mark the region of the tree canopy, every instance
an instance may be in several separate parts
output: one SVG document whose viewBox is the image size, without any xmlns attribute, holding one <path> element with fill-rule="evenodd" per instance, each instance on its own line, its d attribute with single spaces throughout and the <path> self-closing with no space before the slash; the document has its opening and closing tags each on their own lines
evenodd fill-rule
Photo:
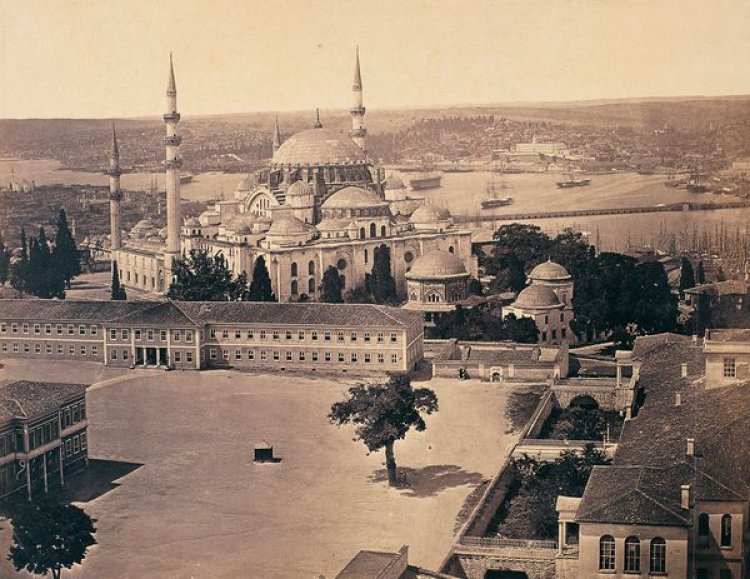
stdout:
<svg viewBox="0 0 750 579">
<path fill-rule="evenodd" d="M 384 244 L 374 249 L 373 256 L 373 265 L 370 280 L 370 284 L 371 292 L 375 302 L 379 304 L 395 304 L 399 301 L 396 291 L 396 283 L 391 271 L 391 263 L 390 248 Z"/>
<path fill-rule="evenodd" d="M 684 290 L 694 287 L 696 284 L 695 277 L 691 261 L 684 256 L 681 260 L 679 287 L 681 297 L 684 296 Z"/>
<path fill-rule="evenodd" d="M 80 256 L 76 243 L 69 228 L 65 211 L 62 207 L 58 213 L 57 225 L 57 229 L 55 237 L 55 249 L 54 254 L 56 266 L 61 270 L 65 283 L 66 288 L 70 290 L 70 283 L 73 278 L 81 273 Z"/>
<path fill-rule="evenodd" d="M 321 298 L 323 302 L 330 303 L 344 303 L 343 294 L 344 284 L 340 274 L 337 268 L 333 266 L 328 266 L 323 275 L 321 286 Z"/>
<path fill-rule="evenodd" d="M 119 275 L 118 264 L 115 259 L 112 263 L 112 277 L 110 297 L 111 300 L 122 301 L 127 299 L 126 291 L 124 287 L 120 282 Z"/>
<path fill-rule="evenodd" d="M 174 277 L 167 294 L 170 299 L 188 301 L 235 301 L 248 299 L 247 279 L 244 272 L 235 277 L 229 268 L 223 255 L 219 254 L 212 256 L 201 250 L 191 250 L 189 254 L 182 259 L 175 261 L 174 270 Z"/>
<path fill-rule="evenodd" d="M 355 436 L 364 443 L 371 453 L 385 448 L 389 484 L 394 487 L 397 483 L 396 466 L 393 448 L 395 442 L 404 438 L 409 430 L 413 428 L 418 431 L 425 431 L 426 425 L 422 414 L 431 414 L 438 410 L 438 399 L 434 392 L 427 388 L 413 388 L 408 377 L 400 375 L 391 375 L 387 383 L 359 383 L 349 389 L 347 399 L 333 404 L 328 417 L 333 425 L 355 424 Z"/>
<path fill-rule="evenodd" d="M 254 265 L 252 279 L 249 288 L 247 298 L 250 301 L 276 301 L 276 297 L 272 290 L 272 286 L 264 256 L 261 255 L 256 258 Z"/>
<path fill-rule="evenodd" d="M 32 294 L 37 297 L 46 299 L 55 298 L 63 299 L 65 295 L 65 274 L 57 257 L 57 250 L 51 250 L 44 228 L 40 228 L 38 238 L 31 237 L 27 239 L 25 229 L 21 230 L 20 240 L 22 252 L 21 256 L 12 264 L 10 272 L 11 285 L 20 292 Z"/>
<path fill-rule="evenodd" d="M 88 548 L 96 544 L 94 521 L 81 509 L 73 505 L 61 505 L 47 500 L 27 504 L 10 518 L 13 527 L 12 540 L 8 558 L 17 571 L 25 570 L 36 575 L 52 574 L 53 579 L 59 579 L 62 569 L 69 569 L 83 561 Z"/>
<path fill-rule="evenodd" d="M 538 338 L 538 332 L 535 321 L 530 318 L 523 318 L 517 319 L 514 313 L 502 318 L 501 308 L 488 305 L 480 305 L 469 309 L 459 306 L 442 316 L 435 327 L 429 331 L 431 337 L 439 339 L 449 339 L 453 338 L 466 341 L 491 341 L 510 340 L 520 343 L 536 343 Z"/>
</svg>

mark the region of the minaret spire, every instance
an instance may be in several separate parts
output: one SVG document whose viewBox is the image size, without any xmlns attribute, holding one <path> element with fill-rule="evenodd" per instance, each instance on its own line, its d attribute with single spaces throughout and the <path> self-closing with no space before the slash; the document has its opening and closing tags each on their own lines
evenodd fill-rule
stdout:
<svg viewBox="0 0 750 579">
<path fill-rule="evenodd" d="M 172 281 L 174 264 L 180 255 L 181 204 L 180 193 L 180 169 L 182 165 L 182 160 L 179 155 L 179 147 L 181 143 L 181 138 L 176 131 L 181 116 L 177 111 L 177 95 L 172 53 L 170 53 L 169 75 L 166 93 L 166 111 L 164 115 L 166 134 L 164 141 L 166 150 L 165 164 L 166 174 L 167 235 L 164 257 L 164 279 L 160 289 L 166 293 Z"/>
<path fill-rule="evenodd" d="M 362 150 L 366 152 L 365 142 L 366 134 L 366 130 L 364 126 L 364 117 L 366 110 L 363 104 L 363 96 L 360 66 L 359 51 L 358 45 L 355 52 L 355 66 L 353 86 L 353 95 L 352 108 L 349 110 L 352 117 L 352 129 L 350 133 L 351 138 L 357 143 Z"/>
<path fill-rule="evenodd" d="M 276 116 L 275 119 L 274 131 L 273 140 L 273 153 L 275 154 L 281 144 L 281 137 L 279 125 L 278 120 L 278 116 Z"/>
<path fill-rule="evenodd" d="M 320 119 L 320 112 L 319 108 L 316 107 L 316 121 L 314 127 L 315 128 L 323 128 L 323 126 Z"/>
<path fill-rule="evenodd" d="M 110 179 L 110 191 L 109 195 L 110 203 L 110 241 L 111 259 L 115 262 L 117 258 L 115 253 L 121 246 L 121 226 L 120 205 L 122 198 L 122 194 L 120 186 L 120 177 L 122 173 L 120 165 L 120 157 L 114 121 L 112 124 L 112 141 L 109 162 L 109 168 L 107 172 Z"/>
</svg>

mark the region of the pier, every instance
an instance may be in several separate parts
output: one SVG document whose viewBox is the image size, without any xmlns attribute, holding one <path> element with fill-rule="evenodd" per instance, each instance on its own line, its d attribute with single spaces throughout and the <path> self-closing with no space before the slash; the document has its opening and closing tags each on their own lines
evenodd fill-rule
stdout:
<svg viewBox="0 0 750 579">
<path fill-rule="evenodd" d="M 664 205 L 617 208 L 583 209 L 565 210 L 546 212 L 532 212 L 511 214 L 461 215 L 454 216 L 454 222 L 458 224 L 470 224 L 503 221 L 523 221 L 591 216 L 633 214 L 643 213 L 708 211 L 725 209 L 750 208 L 750 200 L 737 200 L 728 202 L 712 203 L 689 202 Z"/>
</svg>

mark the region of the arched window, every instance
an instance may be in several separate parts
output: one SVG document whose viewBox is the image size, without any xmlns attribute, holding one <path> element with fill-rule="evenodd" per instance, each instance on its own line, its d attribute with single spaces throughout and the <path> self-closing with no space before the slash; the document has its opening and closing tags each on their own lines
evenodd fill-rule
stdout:
<svg viewBox="0 0 750 579">
<path fill-rule="evenodd" d="M 721 530 L 720 543 L 721 547 L 731 547 L 732 541 L 732 517 L 728 514 L 724 514 L 721 519 Z"/>
<path fill-rule="evenodd" d="M 657 537 L 650 541 L 650 554 L 649 561 L 650 559 L 649 572 L 653 574 L 666 574 L 666 542 L 663 538 Z"/>
<path fill-rule="evenodd" d="M 384 225 L 382 226 L 381 227 L 381 237 L 385 237 L 386 235 L 386 226 Z"/>
<path fill-rule="evenodd" d="M 297 262 L 292 262 L 291 265 L 291 276 L 293 277 L 297 277 L 298 273 L 298 267 L 296 263 Z"/>
<path fill-rule="evenodd" d="M 371 223 L 370 226 L 370 237 L 376 237 L 377 235 L 377 228 L 375 223 Z"/>
<path fill-rule="evenodd" d="M 368 262 L 368 251 L 365 247 L 364 252 L 364 263 L 367 264 Z"/>
<path fill-rule="evenodd" d="M 341 287 L 345 289 L 346 287 L 346 278 L 344 275 L 340 275 L 341 285 Z"/>
<path fill-rule="evenodd" d="M 361 228 L 360 229 L 360 233 L 359 235 L 361 239 L 364 239 L 366 235 L 364 226 Z"/>
<path fill-rule="evenodd" d="M 308 293 L 309 295 L 313 295 L 316 291 L 315 280 L 314 278 L 309 278 L 308 283 Z"/>
<path fill-rule="evenodd" d="M 709 543 L 710 528 L 709 527 L 709 516 L 705 513 L 701 513 L 698 518 L 698 544 L 704 546 Z"/>
<path fill-rule="evenodd" d="M 295 296 L 298 294 L 298 284 L 297 280 L 292 280 L 291 285 L 291 293 L 294 297 Z"/>
<path fill-rule="evenodd" d="M 599 547 L 599 570 L 610 571 L 615 570 L 615 539 L 610 535 L 605 535 L 600 538 Z"/>
<path fill-rule="evenodd" d="M 454 252 L 455 254 L 455 250 L 454 246 L 449 246 L 449 252 L 453 254 Z"/>
<path fill-rule="evenodd" d="M 312 260 L 310 260 L 308 264 L 308 274 L 310 275 L 314 275 L 315 273 L 315 262 Z"/>
<path fill-rule="evenodd" d="M 640 572 L 640 538 L 633 536 L 631 536 L 625 539 L 624 566 L 624 572 Z"/>
</svg>

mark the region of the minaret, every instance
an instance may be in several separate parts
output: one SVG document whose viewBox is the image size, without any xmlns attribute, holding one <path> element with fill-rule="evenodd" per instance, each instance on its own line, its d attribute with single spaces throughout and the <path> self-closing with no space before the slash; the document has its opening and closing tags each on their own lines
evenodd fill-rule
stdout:
<svg viewBox="0 0 750 579">
<path fill-rule="evenodd" d="M 366 130 L 364 127 L 364 117 L 366 110 L 363 104 L 363 98 L 358 46 L 357 45 L 353 88 L 353 98 L 352 107 L 350 111 L 352 118 L 352 130 L 350 134 L 351 138 L 357 143 L 362 150 L 366 152 L 365 142 Z"/>
<path fill-rule="evenodd" d="M 114 252 L 121 248 L 121 228 L 120 205 L 123 196 L 120 187 L 120 177 L 122 173 L 120 166 L 120 158 L 114 122 L 112 128 L 112 141 L 108 172 L 110 189 L 109 197 L 110 201 L 110 242 L 111 256 L 113 260 L 115 259 Z"/>
<path fill-rule="evenodd" d="M 180 257 L 180 239 L 181 219 L 180 196 L 180 168 L 183 160 L 179 157 L 179 147 L 182 139 L 177 133 L 177 126 L 181 117 L 177 110 L 176 87 L 172 56 L 170 52 L 170 65 L 168 83 L 166 94 L 166 112 L 163 117 L 166 125 L 166 136 L 164 140 L 166 149 L 166 158 L 165 162 L 166 174 L 167 228 L 166 248 L 164 255 L 164 291 L 166 292 L 172 281 L 173 262 Z"/>
<path fill-rule="evenodd" d="M 273 154 L 275 155 L 276 151 L 277 151 L 281 144 L 281 138 L 278 120 L 278 116 L 276 116 L 275 121 L 273 140 Z"/>
</svg>

